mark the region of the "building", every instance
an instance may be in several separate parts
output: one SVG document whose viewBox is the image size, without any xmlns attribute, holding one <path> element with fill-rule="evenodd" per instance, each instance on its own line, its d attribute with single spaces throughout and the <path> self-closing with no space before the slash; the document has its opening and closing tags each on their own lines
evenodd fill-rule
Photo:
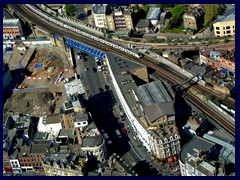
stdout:
<svg viewBox="0 0 240 180">
<path fill-rule="evenodd" d="M 43 166 L 46 176 L 83 176 L 83 173 L 82 168 L 84 167 L 86 158 L 83 158 L 78 155 L 79 154 L 71 153 L 63 153 L 59 154 L 47 154 L 43 160 Z"/>
<path fill-rule="evenodd" d="M 92 13 L 94 18 L 95 26 L 99 28 L 103 28 L 108 29 L 107 23 L 106 20 L 106 14 L 108 11 L 106 10 L 110 8 L 109 7 L 107 4 L 93 4 Z"/>
<path fill-rule="evenodd" d="M 217 17 L 217 23 L 216 21 L 213 25 L 215 38 L 216 37 L 233 36 L 235 35 L 235 6 L 227 9 L 225 14 Z"/>
<path fill-rule="evenodd" d="M 140 19 L 135 27 L 136 31 L 142 33 L 148 33 L 149 31 L 150 25 L 150 21 L 147 19 Z"/>
<path fill-rule="evenodd" d="M 11 165 L 8 153 L 5 151 L 3 151 L 3 173 L 6 174 L 12 174 L 13 173 L 13 169 Z"/>
<path fill-rule="evenodd" d="M 82 122 L 86 122 L 87 120 L 87 124 L 79 128 L 75 128 L 78 140 L 78 143 L 81 147 L 81 151 L 91 157 L 96 157 L 97 159 L 98 160 L 104 163 L 107 157 L 107 152 L 104 138 L 102 137 L 94 123 L 89 121 L 87 116 L 85 116 L 81 115 Z M 77 116 L 78 120 L 80 117 L 81 116 Z"/>
<path fill-rule="evenodd" d="M 18 37 L 22 37 L 23 35 L 23 31 L 20 20 L 18 19 L 3 19 L 3 39 L 12 39 Z"/>
<path fill-rule="evenodd" d="M 121 5 L 119 6 L 113 7 L 113 11 L 112 14 L 114 22 L 115 29 L 113 30 L 118 31 L 126 30 L 131 31 L 129 30 L 134 29 L 133 25 L 132 16 L 130 9 L 130 6 L 125 6 Z"/>
<path fill-rule="evenodd" d="M 157 158 L 162 160 L 166 160 L 171 157 L 176 156 L 180 148 L 179 143 L 180 136 L 179 135 L 176 127 L 174 127 L 175 123 L 175 115 L 172 98 L 166 90 L 161 82 L 157 81 L 149 83 L 147 70 L 145 66 L 127 60 L 109 53 L 106 57 L 107 63 L 112 80 L 118 96 L 125 113 L 126 114 L 135 133 L 137 138 L 141 141 L 143 145 L 147 150 L 150 153 Z M 169 153 L 164 154 L 165 152 L 165 145 L 170 146 Z M 176 150 L 171 149 L 174 143 L 176 143 Z M 163 141 L 164 147 L 160 147 L 161 141 Z M 162 134 L 162 130 L 163 131 L 167 132 Z M 167 141 L 164 141 L 166 137 Z M 166 147 L 166 153 L 168 150 Z"/>
<path fill-rule="evenodd" d="M 12 165 L 13 174 L 22 174 L 22 170 L 18 159 L 10 159 L 11 167 Z"/>
<path fill-rule="evenodd" d="M 146 19 L 148 19 L 149 20 L 151 24 L 155 26 L 157 24 L 157 20 L 158 22 L 160 20 L 161 8 L 151 7 L 149 9 L 148 15 L 147 13 Z"/>
<path fill-rule="evenodd" d="M 209 128 L 210 126 L 207 120 L 207 119 L 203 113 L 201 113 L 195 112 L 188 120 L 186 124 L 183 126 L 183 130 L 185 134 L 191 137 L 198 136 L 202 136 L 209 131 Z"/>
<path fill-rule="evenodd" d="M 10 71 L 9 68 L 8 64 L 6 62 L 3 66 L 3 91 L 5 91 L 5 90 L 9 84 L 10 84 L 12 80 L 12 76 Z"/>
<path fill-rule="evenodd" d="M 47 115 L 39 118 L 38 126 L 37 127 L 38 131 L 43 132 L 47 132 L 51 133 L 55 136 L 57 136 L 59 132 L 62 128 L 61 120 L 60 119 L 60 115 L 58 114 L 50 114 L 52 115 Z"/>
<path fill-rule="evenodd" d="M 183 24 L 185 29 L 193 30 L 194 32 L 198 31 L 203 27 L 204 19 L 205 12 L 203 8 L 199 6 L 196 7 L 192 8 L 190 8 L 185 14 L 184 12 L 183 19 Z"/>
<path fill-rule="evenodd" d="M 202 50 L 204 51 L 200 51 L 200 64 L 202 64 L 203 63 L 211 66 L 218 70 L 223 70 L 228 71 L 235 74 L 235 62 L 232 61 L 223 57 L 223 53 L 219 51 L 218 51 Z"/>
<path fill-rule="evenodd" d="M 176 51 L 164 51 L 163 53 L 163 57 L 166 57 L 167 58 L 174 63 L 178 65 L 180 64 L 180 58 L 182 57 L 181 53 L 180 53 Z"/>
<path fill-rule="evenodd" d="M 117 5 L 97 4 L 93 4 L 93 15 L 95 23 L 95 26 L 100 28 L 104 28 L 110 31 L 124 31 L 128 30 L 128 31 L 134 28 L 133 26 L 132 15 L 131 11 L 129 6 L 121 5 Z"/>
<path fill-rule="evenodd" d="M 67 97 L 68 100 L 71 101 L 72 97 L 76 94 L 80 95 L 85 93 L 82 83 L 80 79 L 74 79 L 74 80 L 68 83 L 66 83 L 65 82 L 64 87 Z"/>
<path fill-rule="evenodd" d="M 219 148 L 216 144 L 212 142 L 197 136 L 195 136 L 195 137 L 182 147 L 180 152 L 179 153 L 179 160 L 181 172 L 182 177 L 183 176 L 220 176 L 224 175 L 224 161 L 218 159 Z"/>
</svg>

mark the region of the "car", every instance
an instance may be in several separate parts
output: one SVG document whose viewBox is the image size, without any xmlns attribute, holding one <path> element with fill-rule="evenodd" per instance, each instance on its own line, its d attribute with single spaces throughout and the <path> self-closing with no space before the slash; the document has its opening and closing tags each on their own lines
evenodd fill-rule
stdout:
<svg viewBox="0 0 240 180">
<path fill-rule="evenodd" d="M 102 135 L 106 141 L 108 145 L 109 143 L 109 145 L 112 144 L 112 142 L 109 137 L 107 133 L 103 130 L 101 130 L 102 134 Z"/>
<path fill-rule="evenodd" d="M 114 131 L 116 132 L 118 138 L 121 138 L 122 137 L 120 131 L 118 129 Z"/>
<path fill-rule="evenodd" d="M 127 132 L 125 128 L 121 128 L 122 133 L 126 135 L 127 133 Z"/>
<path fill-rule="evenodd" d="M 94 67 L 92 68 L 94 72 L 97 72 L 97 69 Z"/>
</svg>

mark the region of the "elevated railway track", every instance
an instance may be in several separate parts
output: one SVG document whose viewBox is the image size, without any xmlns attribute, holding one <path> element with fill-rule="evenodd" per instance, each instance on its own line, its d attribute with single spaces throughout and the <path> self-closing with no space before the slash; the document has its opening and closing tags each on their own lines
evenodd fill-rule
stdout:
<svg viewBox="0 0 240 180">
<path fill-rule="evenodd" d="M 38 16 L 32 11 L 23 5 L 17 5 L 12 4 L 11 6 L 16 10 L 16 14 L 19 14 L 27 18 L 28 20 L 37 25 L 46 31 L 53 34 L 57 34 L 62 36 L 66 36 L 75 40 L 77 40 L 88 45 L 96 48 L 106 53 L 110 52 L 113 53 L 118 54 L 122 57 L 134 61 L 139 62 L 155 70 L 156 70 L 156 74 L 166 77 L 171 81 L 177 84 L 181 83 L 183 81 L 188 78 L 177 72 L 172 69 L 164 64 L 160 64 L 153 59 L 146 56 L 142 58 L 137 58 L 130 55 L 107 45 L 92 40 L 88 38 L 74 32 L 66 29 L 50 22 L 43 18 Z M 201 110 L 207 114 L 219 124 L 228 132 L 235 137 L 235 125 L 233 124 L 210 108 L 206 105 L 204 105 Z M 209 89 L 200 85 L 197 85 L 190 88 L 187 94 L 187 98 L 191 101 L 196 101 L 195 104 L 200 105 L 200 100 L 195 97 L 194 93 L 192 93 L 191 89 L 196 92 L 200 92 L 217 97 L 222 100 L 227 102 L 230 106 L 235 107 L 235 102 L 230 101 L 220 94 L 216 93 Z"/>
</svg>

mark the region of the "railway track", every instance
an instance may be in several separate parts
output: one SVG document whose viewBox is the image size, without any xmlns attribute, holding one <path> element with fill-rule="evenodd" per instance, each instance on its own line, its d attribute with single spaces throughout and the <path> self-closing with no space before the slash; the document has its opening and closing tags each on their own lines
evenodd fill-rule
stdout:
<svg viewBox="0 0 240 180">
<path fill-rule="evenodd" d="M 36 24 L 40 27 L 49 32 L 53 34 L 57 34 L 63 36 L 67 36 L 72 39 L 77 40 L 88 45 L 96 48 L 106 53 L 110 52 L 112 53 L 119 54 L 123 57 L 130 60 L 141 63 L 157 71 L 157 73 L 167 77 L 168 79 L 177 84 L 181 83 L 188 78 L 181 74 L 176 72 L 167 66 L 162 64 L 160 64 L 153 59 L 146 56 L 139 59 L 116 49 L 106 45 L 99 42 L 93 41 L 88 38 L 74 32 L 65 29 L 57 25 L 53 24 L 37 15 L 32 11 L 23 5 L 16 5 L 12 4 L 11 6 L 18 12 L 15 13 L 22 15 L 27 18 L 31 22 Z M 222 124 L 222 127 L 228 132 L 235 136 L 235 125 L 225 125 L 229 122 L 221 116 L 214 115 L 216 112 L 213 113 L 213 110 L 207 106 L 207 108 L 203 109 L 203 112 L 210 115 L 218 124 Z M 222 100 L 226 100 L 222 96 L 210 90 L 199 85 L 191 87 L 187 95 L 189 99 L 195 99 L 198 103 L 201 100 L 192 97 L 195 95 L 191 93 L 191 88 L 195 91 L 210 94 L 213 96 L 218 97 Z M 229 101 L 228 103 L 235 107 L 235 103 Z"/>
</svg>

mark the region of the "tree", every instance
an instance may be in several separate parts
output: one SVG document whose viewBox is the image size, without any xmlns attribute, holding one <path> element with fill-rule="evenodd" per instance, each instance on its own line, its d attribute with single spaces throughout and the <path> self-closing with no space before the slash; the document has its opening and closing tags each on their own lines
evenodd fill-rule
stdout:
<svg viewBox="0 0 240 180">
<path fill-rule="evenodd" d="M 143 9 L 147 14 L 149 11 L 149 6 L 150 5 L 146 4 L 144 6 L 143 4 Z"/>
<path fill-rule="evenodd" d="M 139 8 L 138 4 L 135 4 L 133 7 L 133 11 L 136 13 L 138 13 L 140 9 Z"/>
<path fill-rule="evenodd" d="M 217 17 L 217 16 L 221 14 L 225 11 L 226 7 L 225 5 L 215 4 L 205 4 L 203 7 L 205 11 L 204 22 L 204 27 L 211 25 L 211 24 Z"/>
<path fill-rule="evenodd" d="M 66 4 L 64 8 L 66 12 L 66 14 L 70 16 L 74 16 L 76 11 L 76 7 L 72 4 Z"/>
<path fill-rule="evenodd" d="M 172 8 L 171 12 L 172 16 L 172 18 L 169 24 L 169 27 L 170 29 L 177 28 L 181 25 L 183 20 L 182 21 L 182 16 L 184 13 L 188 8 L 188 6 L 182 5 L 177 5 L 173 8 Z"/>
</svg>

